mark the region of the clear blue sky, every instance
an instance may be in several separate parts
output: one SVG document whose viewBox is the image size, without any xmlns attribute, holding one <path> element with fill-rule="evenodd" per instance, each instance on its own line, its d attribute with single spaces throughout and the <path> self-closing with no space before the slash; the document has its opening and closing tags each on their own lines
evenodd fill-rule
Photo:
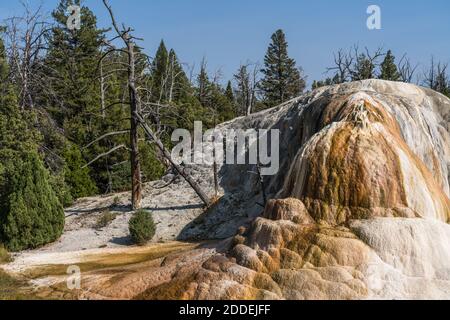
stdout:
<svg viewBox="0 0 450 320">
<path fill-rule="evenodd" d="M 286 32 L 289 45 L 289 53 L 304 69 L 310 83 L 314 79 L 321 79 L 326 68 L 332 64 L 332 53 L 340 48 L 347 48 L 356 43 L 373 48 L 380 46 L 392 49 L 399 59 L 406 52 L 413 61 L 425 66 L 432 55 L 439 60 L 450 62 L 450 1 L 446 0 L 349 0 L 341 1 L 321 0 L 309 1 L 287 0 L 109 0 L 119 20 L 136 29 L 136 35 L 146 39 L 142 44 L 148 54 L 153 55 L 161 39 L 165 40 L 167 46 L 174 48 L 182 62 L 198 65 L 203 56 L 206 56 L 210 70 L 222 68 L 225 79 L 230 78 L 240 64 L 248 60 L 262 62 L 272 32 L 281 27 Z M 366 26 L 366 10 L 369 4 L 380 5 L 382 12 L 382 30 L 369 31 Z M 85 4 L 89 6 L 99 18 L 99 26 L 107 26 L 109 21 L 101 0 L 85 0 Z M 0 19 L 20 11 L 20 5 L 18 0 L 0 0 Z M 50 12 L 57 4 L 58 0 L 43 0 L 44 8 Z M 37 4 L 40 0 L 29 0 Z"/>
</svg>

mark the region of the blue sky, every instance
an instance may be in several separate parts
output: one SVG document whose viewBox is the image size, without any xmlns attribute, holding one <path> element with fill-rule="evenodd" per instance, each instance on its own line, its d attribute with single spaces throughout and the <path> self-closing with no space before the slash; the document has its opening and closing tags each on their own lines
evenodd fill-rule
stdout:
<svg viewBox="0 0 450 320">
<path fill-rule="evenodd" d="M 146 39 L 142 44 L 148 54 L 153 55 L 161 39 L 165 40 L 167 46 L 174 48 L 182 62 L 198 65 L 204 55 L 207 59 L 210 70 L 222 69 L 225 80 L 231 77 L 240 64 L 247 61 L 262 62 L 271 34 L 280 27 L 286 32 L 289 45 L 289 53 L 306 72 L 309 84 L 313 79 L 322 79 L 326 68 L 332 64 L 332 53 L 340 48 L 347 48 L 358 42 L 360 46 L 391 48 L 399 59 L 406 52 L 413 61 L 425 67 L 432 55 L 439 60 L 450 62 L 450 0 L 375 0 L 371 1 L 359 0 L 334 1 L 328 0 L 303 1 L 295 0 L 122 0 L 110 0 L 118 20 L 136 28 L 136 35 Z M 366 9 L 371 3 L 381 6 L 382 20 L 382 30 L 369 31 L 366 26 Z M 109 21 L 101 0 L 85 0 L 85 4 L 89 6 L 99 18 L 99 26 L 107 26 Z M 21 11 L 19 1 L 0 0 L 0 19 Z M 56 5 L 58 0 L 43 0 L 44 9 L 51 11 Z M 29 0 L 35 5 L 39 0 Z"/>
</svg>

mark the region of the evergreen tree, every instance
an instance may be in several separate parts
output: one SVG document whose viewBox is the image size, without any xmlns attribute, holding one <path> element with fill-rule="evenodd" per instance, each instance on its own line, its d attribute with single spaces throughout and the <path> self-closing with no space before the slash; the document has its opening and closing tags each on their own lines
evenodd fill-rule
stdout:
<svg viewBox="0 0 450 320">
<path fill-rule="evenodd" d="M 318 81 L 314 80 L 312 84 L 312 90 L 314 90 L 324 86 L 326 86 L 326 82 L 325 82 L 321 80 Z"/>
<path fill-rule="evenodd" d="M 4 43 L 2 38 L 0 36 L 0 82 L 1 82 L 0 86 L 5 83 L 6 79 L 8 75 L 8 69 L 6 53 Z M 2 30 L 4 29 L 0 28 L 0 34 L 4 31 Z"/>
<path fill-rule="evenodd" d="M 171 49 L 169 53 L 169 58 L 168 81 L 168 102 L 171 102 L 175 100 L 181 100 L 185 99 L 187 95 L 191 94 L 191 87 L 188 79 L 179 61 L 174 49 Z"/>
<path fill-rule="evenodd" d="M 400 79 L 400 75 L 398 71 L 397 67 L 395 63 L 395 58 L 393 55 L 391 50 L 388 50 L 384 60 L 381 64 L 381 73 L 379 78 L 384 80 L 399 81 Z"/>
<path fill-rule="evenodd" d="M 152 64 L 151 70 L 152 84 L 152 94 L 154 102 L 162 102 L 166 100 L 167 90 L 168 85 L 167 81 L 169 61 L 169 55 L 163 40 L 161 41 Z"/>
<path fill-rule="evenodd" d="M 21 153 L 18 157 L 6 159 L 2 157 L 3 167 L 1 171 L 0 188 L 0 240 L 9 250 L 16 251 L 38 247 L 56 240 L 62 233 L 64 226 L 64 214 L 63 209 L 56 195 L 51 186 L 49 174 L 36 152 L 29 151 Z"/>
<path fill-rule="evenodd" d="M 50 113 L 58 126 L 63 128 L 65 138 L 73 143 L 72 152 L 74 147 L 80 149 L 98 136 L 102 126 L 100 114 L 101 109 L 100 86 L 96 73 L 101 54 L 101 47 L 104 36 L 104 31 L 97 28 L 95 15 L 85 6 L 81 7 L 81 20 L 80 29 L 69 30 L 66 25 L 68 18 L 68 7 L 72 5 L 81 5 L 81 0 L 61 0 L 52 14 L 55 24 L 51 31 L 48 51 L 44 61 L 44 69 L 51 94 L 42 95 L 40 102 Z M 61 156 L 71 155 L 66 160 L 65 173 L 66 178 L 77 176 L 78 169 L 74 168 L 80 164 L 84 165 L 86 159 L 92 159 L 99 150 L 93 147 L 85 150 L 85 159 L 71 157 L 74 153 L 67 153 L 66 146 L 71 143 L 64 143 L 51 151 Z M 90 195 L 79 190 L 96 190 L 92 187 L 93 182 L 90 176 L 84 174 L 76 179 L 76 185 L 70 185 L 75 189 L 70 192 L 74 195 Z M 103 172 L 104 167 L 94 167 L 93 173 Z M 43 137 L 48 141 L 52 137 Z M 77 163 L 70 163 L 75 159 Z M 70 172 L 73 168 L 74 172 Z M 80 183 L 84 183 L 83 187 Z"/>
<path fill-rule="evenodd" d="M 425 74 L 424 85 L 434 90 L 447 96 L 450 96 L 450 80 L 447 69 L 448 69 L 448 64 L 439 62 L 435 62 L 434 58 L 432 57 L 429 71 Z"/>
<path fill-rule="evenodd" d="M 203 106 L 207 106 L 208 104 L 211 92 L 211 83 L 207 72 L 206 61 L 204 58 L 201 64 L 200 71 L 197 77 L 197 97 L 200 102 Z"/>
<path fill-rule="evenodd" d="M 233 103 L 226 94 L 226 89 L 223 89 L 216 79 L 212 82 L 208 75 L 206 59 L 203 59 L 199 73 L 197 77 L 197 98 L 204 110 L 197 110 L 201 113 L 197 119 L 202 119 L 207 127 L 212 127 L 221 122 L 224 122 L 233 119 L 235 116 L 235 112 Z"/>
<path fill-rule="evenodd" d="M 80 5 L 80 0 L 61 0 L 57 8 L 52 14 L 56 24 L 52 29 L 48 52 L 45 61 L 49 75 L 50 85 L 54 93 L 53 97 L 48 97 L 47 107 L 57 119 L 59 124 L 64 126 L 66 133 L 71 140 L 78 144 L 82 145 L 91 138 L 93 115 L 99 112 L 100 93 L 98 81 L 94 81 L 96 76 L 95 72 L 101 55 L 101 45 L 104 38 L 104 31 L 97 28 L 95 15 L 85 5 L 81 9 L 81 20 L 80 29 L 69 30 L 66 25 L 68 18 L 67 8 L 71 5 Z"/>
<path fill-rule="evenodd" d="M 40 140 L 40 136 L 33 127 L 28 124 L 32 121 L 27 121 L 26 116 L 30 117 L 33 115 L 27 113 L 23 113 L 18 106 L 18 100 L 14 89 L 7 79 L 9 68 L 5 54 L 3 41 L 0 36 L 0 153 L 20 152 L 35 149 L 37 144 Z M 2 162 L 0 160 L 0 167 Z"/>
<path fill-rule="evenodd" d="M 209 104 L 209 108 L 213 110 L 216 116 L 215 123 L 212 123 L 213 126 L 223 122 L 225 122 L 235 118 L 235 109 L 232 101 L 230 101 L 228 96 L 226 95 L 226 91 L 220 86 L 216 84 L 212 84 L 211 93 Z"/>
<path fill-rule="evenodd" d="M 288 45 L 286 41 L 284 32 L 281 30 L 277 30 L 271 37 L 272 41 L 267 51 L 264 61 L 265 67 L 262 71 L 264 77 L 259 85 L 264 95 L 265 104 L 268 106 L 274 106 L 290 99 L 300 94 L 305 89 L 305 80 L 302 78 L 300 70 L 296 66 L 296 61 L 288 56 Z"/>
<path fill-rule="evenodd" d="M 356 61 L 352 71 L 351 70 L 351 75 L 352 81 L 356 81 L 360 80 L 371 79 L 375 78 L 375 70 L 376 66 L 365 54 L 361 54 L 356 57 Z"/>
<path fill-rule="evenodd" d="M 234 104 L 234 100 L 235 100 L 232 86 L 231 81 L 228 81 L 227 84 L 225 91 L 225 95 L 230 103 Z"/>
<path fill-rule="evenodd" d="M 163 40 L 162 39 L 157 51 L 151 67 L 152 91 L 153 100 L 160 103 L 164 102 L 168 102 L 170 103 L 185 98 L 190 90 L 190 86 L 189 81 L 182 67 L 174 50 L 172 48 L 168 53 L 168 51 Z"/>
<path fill-rule="evenodd" d="M 255 71 L 251 72 L 248 69 L 249 65 L 241 65 L 238 70 L 234 77 L 236 84 L 236 103 L 238 107 L 238 115 L 246 115 L 250 114 L 255 111 L 254 108 L 257 102 L 256 94 L 257 86 L 257 82 L 256 78 Z"/>
<path fill-rule="evenodd" d="M 55 240 L 62 234 L 64 223 L 64 215 L 63 210 L 50 182 L 50 177 L 37 152 L 37 147 L 40 142 L 40 135 L 30 124 L 33 115 L 20 110 L 15 92 L 10 84 L 5 79 L 8 69 L 4 54 L 3 43 L 0 39 L 0 96 L 0 242 L 12 251 L 36 247 Z"/>
</svg>

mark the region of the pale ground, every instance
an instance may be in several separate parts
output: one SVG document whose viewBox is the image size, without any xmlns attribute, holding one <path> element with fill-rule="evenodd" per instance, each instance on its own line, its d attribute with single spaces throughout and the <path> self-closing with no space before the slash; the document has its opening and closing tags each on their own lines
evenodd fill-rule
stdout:
<svg viewBox="0 0 450 320">
<path fill-rule="evenodd" d="M 203 209 L 194 192 L 184 186 L 185 182 L 179 181 L 168 186 L 162 181 L 146 184 L 144 191 L 143 208 L 150 211 L 156 224 L 156 234 L 148 246 L 143 249 L 133 245 L 129 236 L 128 222 L 133 214 L 130 208 L 130 192 L 79 199 L 72 207 L 65 209 L 66 219 L 65 231 L 61 238 L 56 242 L 35 250 L 29 250 L 13 254 L 14 262 L 0 267 L 6 270 L 17 274 L 36 267 L 52 265 L 66 265 L 75 264 L 85 260 L 90 256 L 114 254 L 140 254 L 142 250 L 147 250 L 163 242 L 170 244 L 177 239 L 181 231 L 191 222 L 202 213 Z M 97 220 L 105 209 L 117 214 L 116 218 L 106 227 L 100 229 L 96 228 Z M 165 188 L 158 189 L 161 185 Z"/>
<path fill-rule="evenodd" d="M 72 207 L 65 209 L 66 219 L 65 233 L 58 241 L 32 252 L 62 252 L 75 251 L 99 248 L 113 248 L 125 246 L 132 244 L 129 235 L 128 222 L 133 213 L 130 208 L 130 192 L 80 199 Z M 180 193 L 180 182 L 162 189 L 156 189 L 152 186 L 163 185 L 163 181 L 146 185 L 143 200 L 143 208 L 151 212 L 157 228 L 152 242 L 157 242 L 175 240 L 185 226 L 203 212 L 201 204 L 197 199 L 195 194 L 185 189 Z M 95 228 L 97 220 L 105 209 L 117 214 L 116 218 L 107 227 L 99 229 Z"/>
</svg>

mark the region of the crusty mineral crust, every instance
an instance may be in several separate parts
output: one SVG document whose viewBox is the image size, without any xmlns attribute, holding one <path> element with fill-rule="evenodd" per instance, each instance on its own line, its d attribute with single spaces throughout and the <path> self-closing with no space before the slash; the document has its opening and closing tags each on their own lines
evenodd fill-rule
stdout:
<svg viewBox="0 0 450 320">
<path fill-rule="evenodd" d="M 263 209 L 259 176 L 248 173 L 256 169 L 251 166 L 224 165 L 219 168 L 222 197 L 214 206 L 199 216 L 191 207 L 196 208 L 192 191 L 182 180 L 155 195 L 161 208 L 155 215 L 160 220 L 158 240 L 215 239 L 200 246 L 172 244 L 160 244 L 141 249 L 135 263 L 121 265 L 112 263 L 108 254 L 98 261 L 89 261 L 88 266 L 107 260 L 109 267 L 84 271 L 80 290 L 72 294 L 78 298 L 111 299 L 450 299 L 450 174 L 450 99 L 430 90 L 404 83 L 375 80 L 368 80 L 321 88 L 272 109 L 220 125 L 217 130 L 259 128 L 280 129 L 280 170 L 276 175 L 263 178 L 269 200 Z M 211 167 L 193 166 L 187 169 L 206 190 L 214 190 Z M 121 253 L 120 258 L 126 261 L 137 257 Z M 35 281 L 62 281 L 51 277 Z M 150 196 L 143 202 L 153 206 Z M 171 228 L 172 223 L 188 223 Z M 136 248 L 129 248 L 136 255 Z"/>
<path fill-rule="evenodd" d="M 265 180 L 270 200 L 264 210 L 258 209 L 257 201 L 261 201 L 258 180 L 244 175 L 248 168 L 227 165 L 221 168 L 221 185 L 224 196 L 216 209 L 203 217 L 195 229 L 197 234 L 226 235 L 232 230 L 235 236 L 216 246 L 171 255 L 153 266 L 148 266 L 122 276 L 120 283 L 110 281 L 107 286 L 111 296 L 118 295 L 122 288 L 145 279 L 145 285 L 127 293 L 126 298 L 151 299 L 430 299 L 450 298 L 450 208 L 449 193 L 450 143 L 449 132 L 450 100 L 432 91 L 408 84 L 375 80 L 369 80 L 322 88 L 271 110 L 223 124 L 219 128 L 277 128 L 281 130 L 280 169 L 278 174 Z M 105 291 L 105 283 L 98 282 L 98 274 L 85 297 Z M 232 217 L 239 217 L 248 209 L 247 220 Z M 239 223 L 247 225 L 238 230 Z M 200 176 L 206 172 L 198 168 Z"/>
</svg>

